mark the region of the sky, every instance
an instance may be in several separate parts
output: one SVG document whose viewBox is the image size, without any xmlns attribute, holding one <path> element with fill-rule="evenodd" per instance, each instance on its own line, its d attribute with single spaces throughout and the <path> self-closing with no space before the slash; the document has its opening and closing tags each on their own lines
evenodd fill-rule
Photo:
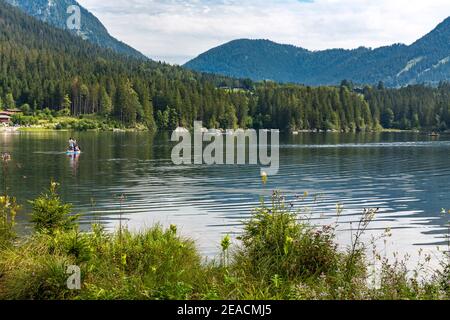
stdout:
<svg viewBox="0 0 450 320">
<path fill-rule="evenodd" d="M 349 49 L 364 46 L 373 48 L 396 43 L 410 44 L 432 30 L 439 23 L 450 16 L 450 1 L 446 0 L 106 0 L 78 0 L 78 2 L 98 17 L 113 36 L 137 49 L 151 58 L 174 64 L 182 64 L 208 50 L 232 40 L 244 38 L 257 39 L 268 39 L 279 43 L 290 44 L 312 50 L 320 50 L 334 48 L 344 48 Z"/>
</svg>

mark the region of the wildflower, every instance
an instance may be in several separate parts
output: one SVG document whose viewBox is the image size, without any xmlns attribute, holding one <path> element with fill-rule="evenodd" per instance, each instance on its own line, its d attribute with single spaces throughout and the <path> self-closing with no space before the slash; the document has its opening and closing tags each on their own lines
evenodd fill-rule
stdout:
<svg viewBox="0 0 450 320">
<path fill-rule="evenodd" d="M 231 244 L 231 237 L 228 235 L 226 236 L 222 239 L 221 244 L 222 249 L 224 252 L 228 250 Z"/>
<path fill-rule="evenodd" d="M 292 237 L 288 236 L 286 236 L 286 243 L 290 243 L 288 244 L 293 243 L 294 239 Z"/>
<path fill-rule="evenodd" d="M 294 241 L 295 240 L 291 237 L 287 236 L 286 237 L 283 249 L 284 250 L 284 254 L 287 255 L 288 255 L 289 251 L 289 249 L 291 245 Z"/>
<path fill-rule="evenodd" d="M 268 178 L 267 173 L 263 171 L 261 174 L 262 182 L 265 186 L 267 183 Z"/>
<path fill-rule="evenodd" d="M 387 237 L 391 237 L 392 235 L 392 231 L 391 233 L 392 229 L 389 227 L 385 229 L 385 234 Z"/>
<path fill-rule="evenodd" d="M 1 196 L 0 199 L 0 205 L 5 208 L 9 208 L 11 204 L 10 200 L 8 196 Z"/>
</svg>

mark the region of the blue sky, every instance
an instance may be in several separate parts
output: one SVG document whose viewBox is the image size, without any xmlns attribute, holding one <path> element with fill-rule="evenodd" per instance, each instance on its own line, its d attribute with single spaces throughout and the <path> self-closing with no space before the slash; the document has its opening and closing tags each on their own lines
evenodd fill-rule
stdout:
<svg viewBox="0 0 450 320">
<path fill-rule="evenodd" d="M 376 47 L 400 42 L 408 44 L 430 31 L 440 22 L 450 15 L 450 1 L 446 0 L 267 0 L 106 0 L 78 0 L 79 3 L 94 13 L 105 25 L 112 35 L 129 44 L 154 59 L 180 64 L 213 47 L 237 38 L 268 39 L 281 43 L 287 43 L 313 50 L 319 50 L 329 48 L 353 48 L 361 46 Z"/>
</svg>

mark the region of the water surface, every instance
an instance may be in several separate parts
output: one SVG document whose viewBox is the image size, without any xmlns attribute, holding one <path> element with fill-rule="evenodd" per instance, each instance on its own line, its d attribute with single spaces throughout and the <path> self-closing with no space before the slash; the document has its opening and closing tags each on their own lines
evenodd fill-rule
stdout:
<svg viewBox="0 0 450 320">
<path fill-rule="evenodd" d="M 280 170 L 278 175 L 270 177 L 267 185 L 262 187 L 259 166 L 173 166 L 170 157 L 172 145 L 167 134 L 150 135 L 146 133 L 113 133 L 24 132 L 20 133 L 0 133 L 0 152 L 9 151 L 12 155 L 7 181 L 10 191 L 22 203 L 37 196 L 52 178 L 61 183 L 61 194 L 65 200 L 74 204 L 75 211 L 83 214 L 83 224 L 99 221 L 113 229 L 122 218 L 132 229 L 140 229 L 158 222 L 165 224 L 177 224 L 182 233 L 195 239 L 205 255 L 212 256 L 217 253 L 220 240 L 225 234 L 237 234 L 241 229 L 242 221 L 248 218 L 262 196 L 269 197 L 274 189 L 283 191 L 296 208 L 311 208 L 310 220 L 319 224 L 336 222 L 336 204 L 341 203 L 344 209 L 340 221 L 338 240 L 345 245 L 350 238 L 350 231 L 359 219 L 364 208 L 379 208 L 379 213 L 371 228 L 369 235 L 380 235 L 385 228 L 393 228 L 393 235 L 387 243 L 388 249 L 406 253 L 416 252 L 418 247 L 431 248 L 445 244 L 446 224 L 449 218 L 440 214 L 442 208 L 450 208 L 450 136 L 431 138 L 426 135 L 410 133 L 347 134 L 304 134 L 282 137 L 280 149 Z M 71 134 L 76 136 L 84 151 L 79 157 L 67 156 L 64 151 Z M 29 210 L 26 204 L 19 216 L 21 229 L 26 230 Z M 309 196 L 303 199 L 305 191 Z"/>
</svg>

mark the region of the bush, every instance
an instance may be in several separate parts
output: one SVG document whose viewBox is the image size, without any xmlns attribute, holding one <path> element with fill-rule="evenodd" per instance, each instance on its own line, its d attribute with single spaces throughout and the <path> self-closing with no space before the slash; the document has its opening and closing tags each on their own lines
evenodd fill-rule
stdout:
<svg viewBox="0 0 450 320">
<path fill-rule="evenodd" d="M 242 239 L 243 247 L 240 255 L 248 259 L 253 272 L 266 280 L 278 275 L 286 279 L 293 279 L 297 278 L 306 279 L 324 274 L 329 275 L 338 273 L 338 264 L 341 259 L 341 255 L 337 250 L 337 246 L 334 242 L 334 230 L 328 227 L 316 231 L 310 226 L 297 222 L 298 215 L 286 207 L 280 195 L 276 193 L 273 198 L 273 204 L 271 208 L 263 206 L 257 209 L 252 219 L 245 224 L 245 229 Z"/>
<path fill-rule="evenodd" d="M 26 126 L 37 125 L 39 121 L 37 117 L 31 116 L 25 116 L 21 114 L 14 114 L 11 118 L 12 123 L 15 125 Z"/>
<path fill-rule="evenodd" d="M 64 108 L 66 109 L 61 109 L 61 110 L 57 112 L 57 116 L 62 117 L 69 117 L 71 114 L 71 112 L 69 108 Z"/>
<path fill-rule="evenodd" d="M 31 115 L 32 114 L 32 110 L 29 104 L 23 104 L 20 108 L 23 114 L 27 116 Z"/>
<path fill-rule="evenodd" d="M 81 119 L 81 120 L 74 122 L 71 125 L 72 129 L 76 130 L 77 131 L 82 131 L 93 130 L 98 128 L 98 125 L 96 121 L 87 119 Z"/>
<path fill-rule="evenodd" d="M 72 206 L 69 204 L 63 204 L 57 192 L 57 188 L 58 184 L 55 182 L 51 182 L 49 190 L 30 203 L 32 207 L 31 222 L 33 223 L 35 231 L 42 233 L 53 233 L 57 230 L 71 230 L 75 225 L 76 220 L 78 219 L 78 215 L 71 215 L 71 210 Z"/>
<path fill-rule="evenodd" d="M 45 120 L 51 122 L 55 121 L 54 120 L 54 116 L 53 111 L 48 108 L 44 108 L 46 109 L 36 111 L 36 117 L 40 120 Z"/>
</svg>

